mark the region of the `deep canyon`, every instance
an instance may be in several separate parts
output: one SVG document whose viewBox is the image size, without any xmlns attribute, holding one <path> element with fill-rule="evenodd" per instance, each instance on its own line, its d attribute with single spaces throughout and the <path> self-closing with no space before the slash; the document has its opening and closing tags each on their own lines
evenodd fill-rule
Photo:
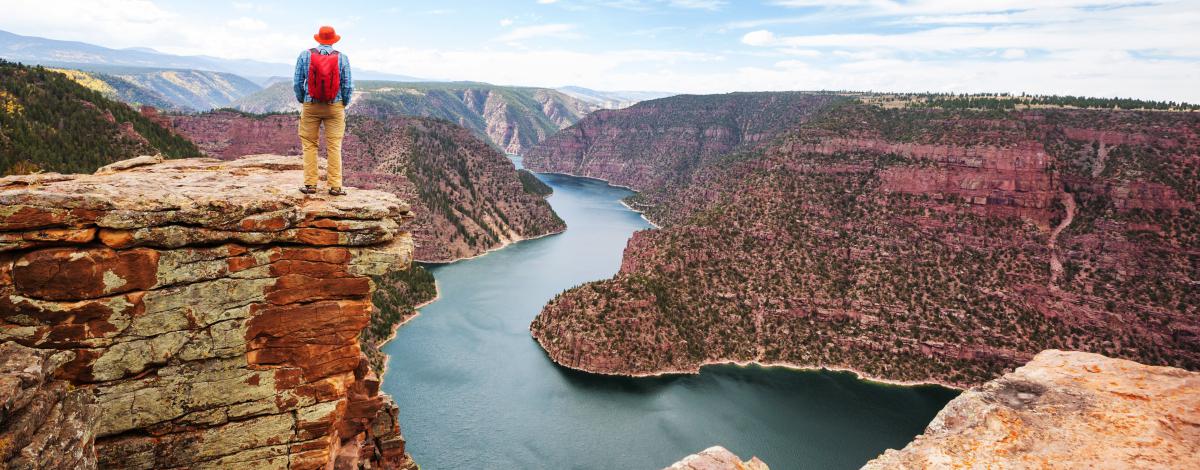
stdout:
<svg viewBox="0 0 1200 470">
<path fill-rule="evenodd" d="M 420 314 L 399 328 L 396 338 L 382 348 L 391 357 L 382 388 L 401 405 L 400 421 L 414 459 L 427 469 L 491 468 L 661 468 L 690 453 L 718 443 L 744 456 L 757 455 L 775 468 L 857 468 L 887 448 L 899 448 L 909 441 L 955 393 L 939 387 L 896 387 L 861 381 L 849 373 L 796 371 L 774 368 L 710 367 L 698 375 L 634 379 L 583 374 L 556 366 L 528 335 L 528 325 L 546 301 L 567 287 L 614 274 L 619 265 L 619 256 L 630 234 L 650 226 L 618 201 L 632 193 L 595 180 L 555 175 L 540 175 L 555 190 L 549 201 L 570 228 L 562 234 L 521 242 L 479 258 L 430 267 L 438 281 L 441 298 L 420 310 Z"/>
<path fill-rule="evenodd" d="M 1059 98 L 972 97 L 788 92 L 675 97 L 592 114 L 552 136 L 587 111 L 561 96 L 533 88 L 423 84 L 420 90 L 370 82 L 346 140 L 349 197 L 300 196 L 296 139 L 294 114 L 137 112 L 50 71 L 0 63 L 0 170 L 18 175 L 0 179 L 0 457 L 22 467 L 423 468 L 660 468 L 694 451 L 677 466 L 766 462 L 777 468 L 834 468 L 879 467 L 1095 465 L 1193 467 L 1198 454 L 1196 372 L 1200 359 L 1197 285 L 1200 119 L 1190 112 L 1112 109 L 1131 103 Z M 449 120 L 398 115 L 429 105 L 430 98 L 453 109 Z M 854 369 L 873 379 L 972 387 L 961 393 L 936 385 L 892 386 L 825 369 Z M 604 179 L 519 171 L 499 149 L 525 151 L 533 169 Z"/>
</svg>

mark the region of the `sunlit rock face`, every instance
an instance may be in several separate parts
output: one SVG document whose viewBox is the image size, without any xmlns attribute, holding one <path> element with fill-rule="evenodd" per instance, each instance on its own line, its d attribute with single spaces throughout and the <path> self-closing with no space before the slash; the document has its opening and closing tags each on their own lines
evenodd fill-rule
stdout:
<svg viewBox="0 0 1200 470">
<path fill-rule="evenodd" d="M 900 451 L 890 449 L 863 469 L 918 469 L 941 468 L 987 469 L 1048 468 L 1200 468 L 1200 374 L 1170 367 L 1155 367 L 1089 353 L 1047 350 L 1013 372 L 965 392 L 948 404 L 935 418 L 924 434 Z"/>
<path fill-rule="evenodd" d="M 89 427 L 80 432 L 94 435 L 95 460 L 103 468 L 217 467 L 222 468 L 307 468 L 412 467 L 396 422 L 396 405 L 379 391 L 379 379 L 359 347 L 359 336 L 371 315 L 372 276 L 409 266 L 414 246 L 406 226 L 412 217 L 407 204 L 388 192 L 353 190 L 346 197 L 304 196 L 296 190 L 301 174 L 299 158 L 264 155 L 226 161 L 207 159 L 169 160 L 141 157 L 103 168 L 93 175 L 46 174 L 0 179 L 0 339 L 30 348 L 54 366 L 48 386 L 64 409 L 94 400 Z M 55 394 L 56 387 L 82 391 L 87 395 Z M 93 445 L 89 434 L 81 445 Z"/>
<path fill-rule="evenodd" d="M 755 456 L 748 461 L 742 461 L 738 456 L 721 446 L 713 446 L 698 453 L 690 455 L 663 470 L 769 470 L 768 466 Z"/>
</svg>

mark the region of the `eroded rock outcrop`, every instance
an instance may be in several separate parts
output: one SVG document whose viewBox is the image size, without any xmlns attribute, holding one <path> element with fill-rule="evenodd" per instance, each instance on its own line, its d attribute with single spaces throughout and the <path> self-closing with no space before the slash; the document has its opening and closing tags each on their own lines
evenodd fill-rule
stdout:
<svg viewBox="0 0 1200 470">
<path fill-rule="evenodd" d="M 344 197 L 304 197 L 294 189 L 301 176 L 297 158 L 265 155 L 230 161 L 203 159 L 161 161 L 148 157 L 103 168 L 94 175 L 39 175 L 0 179 L 0 339 L 49 353 L 70 355 L 53 374 L 58 384 L 94 394 L 97 419 L 93 420 L 98 465 L 105 468 L 311 468 L 412 467 L 396 422 L 396 406 L 379 391 L 379 379 L 359 347 L 359 335 L 370 319 L 373 284 L 370 278 L 410 264 L 413 242 L 405 226 L 412 217 L 408 205 L 389 193 L 357 190 Z"/>
<path fill-rule="evenodd" d="M 742 461 L 738 456 L 721 446 L 713 446 L 698 453 L 690 455 L 668 467 L 663 470 L 769 470 L 768 466 L 756 457 L 752 457 L 749 461 Z"/>
<path fill-rule="evenodd" d="M 1036 355 L 1031 362 L 1002 377 L 972 389 L 951 401 L 935 418 L 924 433 L 902 450 L 889 450 L 866 465 L 863 469 L 941 469 L 1102 468 L 1125 469 L 1150 468 L 1200 468 L 1200 374 L 1169 367 L 1155 367 L 1089 353 L 1049 350 Z"/>
<path fill-rule="evenodd" d="M 54 374 L 75 356 L 72 352 L 28 348 L 12 342 L 0 343 L 0 469 L 96 469 L 96 457 L 93 449 L 94 431 L 92 423 L 98 414 L 91 389 L 71 387 L 68 383 L 54 379 Z"/>
</svg>

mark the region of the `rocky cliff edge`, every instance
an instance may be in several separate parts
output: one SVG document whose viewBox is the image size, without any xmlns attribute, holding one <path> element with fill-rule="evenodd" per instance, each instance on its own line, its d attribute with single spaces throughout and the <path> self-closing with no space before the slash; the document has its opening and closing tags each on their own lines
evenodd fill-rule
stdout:
<svg viewBox="0 0 1200 470">
<path fill-rule="evenodd" d="M 37 456 L 38 449 L 15 448 L 47 440 L 39 435 L 19 437 L 9 407 L 36 421 L 72 418 L 45 415 L 54 409 L 77 410 L 75 417 L 95 411 L 95 419 L 80 419 L 81 453 L 94 443 L 96 462 L 102 468 L 412 468 L 396 423 L 396 406 L 379 391 L 380 381 L 359 348 L 359 335 L 370 319 L 373 284 L 370 277 L 410 265 L 413 245 L 405 224 L 412 218 L 408 205 L 389 193 L 351 190 L 347 197 L 305 197 L 296 190 L 302 179 L 299 157 L 260 155 L 235 160 L 135 158 L 102 168 L 93 175 L 41 174 L 0 179 L 0 343 L 16 343 L 0 361 L 40 363 L 44 373 L 12 381 L 24 396 L 47 397 L 45 406 L 33 399 L 8 404 L 0 422 L 0 446 L 7 453 Z M 58 396 L 69 397 L 69 404 L 55 405 Z M 91 467 L 87 457 L 74 462 Z"/>
<path fill-rule="evenodd" d="M 889 450 L 866 465 L 863 469 L 963 469 L 1086 468 L 1105 469 L 1200 468 L 1200 374 L 1170 367 L 1156 367 L 1090 353 L 1047 350 L 1035 356 L 1031 362 L 1000 378 L 968 390 L 947 405 L 920 436 L 902 450 Z"/>
</svg>

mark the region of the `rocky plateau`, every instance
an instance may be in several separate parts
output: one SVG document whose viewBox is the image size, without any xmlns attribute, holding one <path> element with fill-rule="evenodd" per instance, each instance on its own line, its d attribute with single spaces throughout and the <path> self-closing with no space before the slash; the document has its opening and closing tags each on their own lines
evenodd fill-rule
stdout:
<svg viewBox="0 0 1200 470">
<path fill-rule="evenodd" d="M 889 450 L 864 466 L 864 470 L 905 469 L 1119 469 L 1200 468 L 1200 374 L 1169 367 L 1155 367 L 1089 353 L 1049 350 L 1038 354 L 1027 364 L 1001 377 L 969 390 L 950 402 L 935 418 L 923 434 L 901 450 Z"/>
</svg>

